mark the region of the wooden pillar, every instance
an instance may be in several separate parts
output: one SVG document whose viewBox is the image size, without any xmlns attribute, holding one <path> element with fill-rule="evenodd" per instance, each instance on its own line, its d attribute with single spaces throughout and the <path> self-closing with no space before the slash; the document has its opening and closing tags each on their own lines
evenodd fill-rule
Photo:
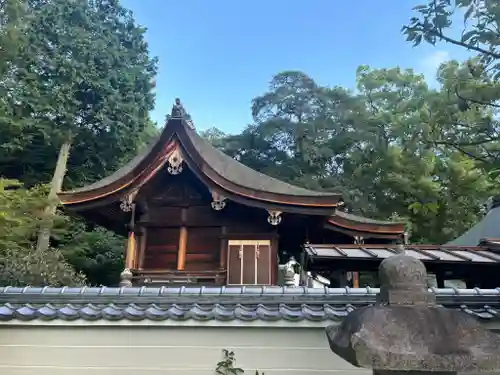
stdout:
<svg viewBox="0 0 500 375">
<path fill-rule="evenodd" d="M 125 261 L 125 268 L 130 270 L 134 268 L 136 264 L 137 250 L 137 244 L 135 234 L 135 204 L 132 204 L 131 211 L 129 226 L 129 229 L 127 245 Z"/>
<path fill-rule="evenodd" d="M 225 236 L 227 232 L 227 229 L 224 225 L 221 229 L 220 251 L 220 257 L 219 261 L 220 265 L 220 269 L 222 270 L 226 269 L 227 261 L 227 240 Z"/>
<path fill-rule="evenodd" d="M 120 275 L 120 286 L 125 287 L 131 287 L 132 285 L 133 274 L 131 270 L 135 267 L 135 260 L 137 251 L 137 247 L 134 229 L 135 221 L 135 204 L 130 202 L 127 203 L 131 205 L 130 210 L 123 210 L 126 211 L 130 211 L 130 220 L 128 228 L 128 238 L 126 251 L 125 258 L 125 268 Z"/>
<path fill-rule="evenodd" d="M 128 236 L 127 247 L 125 263 L 125 268 L 129 269 L 133 269 L 135 266 L 136 250 L 137 250 L 135 234 L 133 230 L 130 230 Z"/>
<path fill-rule="evenodd" d="M 187 251 L 186 247 L 187 243 L 187 227 L 183 226 L 180 229 L 180 234 L 179 236 L 178 249 L 177 270 L 184 270 L 185 266 L 186 251 Z"/>
<path fill-rule="evenodd" d="M 187 247 L 187 237 L 188 233 L 186 225 L 185 227 L 187 216 L 187 209 L 183 208 L 181 212 L 181 220 L 182 224 L 180 228 L 179 238 L 178 245 L 177 270 L 184 270 L 185 266 Z"/>
<path fill-rule="evenodd" d="M 359 288 L 359 272 L 352 272 L 352 282 L 353 288 Z"/>
<path fill-rule="evenodd" d="M 143 268 L 144 261 L 146 249 L 147 234 L 147 230 L 144 226 L 142 229 L 141 227 L 141 234 L 138 249 L 138 253 L 137 268 L 140 270 L 144 269 Z"/>
</svg>

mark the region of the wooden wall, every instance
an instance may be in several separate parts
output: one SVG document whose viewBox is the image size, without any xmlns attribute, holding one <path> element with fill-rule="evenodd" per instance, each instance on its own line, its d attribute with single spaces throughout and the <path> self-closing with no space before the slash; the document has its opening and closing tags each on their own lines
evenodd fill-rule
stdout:
<svg viewBox="0 0 500 375">
<path fill-rule="evenodd" d="M 177 266 L 177 255 L 179 232 L 179 228 L 148 227 L 146 234 L 146 247 L 144 255 L 143 269 L 168 269 L 175 270 Z"/>
<path fill-rule="evenodd" d="M 217 270 L 227 267 L 229 261 L 235 263 L 234 259 L 228 259 L 228 253 L 227 240 L 236 240 L 269 239 L 274 238 L 276 229 L 267 223 L 265 214 L 260 218 L 254 219 L 255 210 L 248 212 L 235 207 L 221 212 L 214 211 L 208 204 L 204 206 L 184 207 L 151 207 L 147 218 L 144 218 L 137 224 L 146 228 L 146 247 L 144 253 L 143 270 L 177 270 L 177 262 L 180 227 L 184 225 L 187 229 L 187 246 L 185 266 L 184 271 L 200 271 Z M 245 270 L 239 270 L 245 273 L 244 284 L 269 284 L 270 274 L 269 268 L 275 266 L 273 259 L 275 246 L 268 245 L 260 248 L 257 253 L 262 257 L 258 261 L 259 266 L 252 267 L 256 259 L 256 250 L 253 245 L 245 249 Z M 230 283 L 237 283 L 238 276 L 234 276 Z M 236 251 L 229 252 L 234 258 Z"/>
<path fill-rule="evenodd" d="M 188 234 L 186 260 L 185 270 L 195 271 L 212 270 L 216 270 L 220 268 L 220 254 L 222 227 L 188 227 Z"/>
<path fill-rule="evenodd" d="M 169 227 L 179 227 L 182 225 L 189 227 L 227 227 L 231 233 L 272 233 L 277 228 L 270 226 L 267 222 L 267 213 L 263 210 L 248 208 L 243 208 L 233 203 L 233 207 L 228 206 L 221 211 L 216 211 L 212 209 L 209 203 L 202 206 L 176 207 L 149 207 L 148 216 L 138 221 L 138 224 L 143 224 L 148 226 Z M 182 213 L 183 209 L 185 212 L 184 216 Z"/>
<path fill-rule="evenodd" d="M 229 201 L 222 211 L 215 211 L 211 206 L 211 196 L 209 191 L 187 170 L 175 177 L 161 173 L 141 191 L 141 199 L 147 207 L 147 213 L 136 222 L 137 227 L 145 228 L 146 235 L 145 248 L 140 252 L 144 254 L 142 265 L 143 270 L 177 270 L 180 227 L 187 227 L 187 242 L 184 271 L 214 271 L 227 268 L 228 262 L 228 250 L 227 245 L 229 240 L 269 240 L 275 236 L 276 228 L 267 224 L 267 211 L 244 206 Z M 269 246 L 261 248 L 262 257 L 259 264 L 266 258 L 267 270 L 262 267 L 245 267 L 245 283 L 252 284 L 258 281 L 268 285 L 271 253 L 277 248 Z M 251 246 L 245 249 L 245 264 L 256 264 L 256 248 Z"/>
</svg>

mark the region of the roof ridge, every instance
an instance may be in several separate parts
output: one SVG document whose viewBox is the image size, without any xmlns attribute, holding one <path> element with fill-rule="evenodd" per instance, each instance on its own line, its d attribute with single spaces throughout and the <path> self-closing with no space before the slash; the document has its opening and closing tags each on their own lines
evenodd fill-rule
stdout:
<svg viewBox="0 0 500 375">
<path fill-rule="evenodd" d="M 354 288 L 347 287 L 341 288 L 320 288 L 276 286 L 207 287 L 203 286 L 197 287 L 84 287 L 18 287 L 6 286 L 0 288 L 0 303 L 3 297 L 12 296 L 22 297 L 33 296 L 55 297 L 60 296 L 89 297 L 182 297 L 213 297 L 217 296 L 232 297 L 306 297 L 360 296 L 375 295 L 379 293 L 381 289 L 372 287 Z M 436 288 L 432 287 L 428 290 L 436 295 L 447 296 L 500 296 L 500 287 L 492 289 L 485 289 L 477 288 L 471 289 L 449 288 Z"/>
</svg>

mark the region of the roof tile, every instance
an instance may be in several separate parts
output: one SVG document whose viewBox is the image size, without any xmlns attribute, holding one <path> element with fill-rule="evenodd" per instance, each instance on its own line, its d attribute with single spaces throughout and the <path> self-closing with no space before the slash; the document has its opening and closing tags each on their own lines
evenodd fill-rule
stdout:
<svg viewBox="0 0 500 375">
<path fill-rule="evenodd" d="M 2 287 L 0 291 L 0 321 L 20 320 L 27 321 L 38 319 L 45 320 L 59 319 L 69 321 L 81 319 L 91 321 L 103 319 L 112 321 L 125 320 L 137 321 L 144 320 L 192 320 L 205 321 L 210 320 L 229 321 L 234 320 L 251 321 L 255 320 L 274 321 L 282 320 L 293 321 L 339 321 L 356 308 L 374 304 L 379 288 L 308 288 L 278 287 L 164 288 L 87 288 L 20 288 Z M 481 320 L 495 320 L 500 318 L 500 288 L 492 289 L 460 289 L 448 288 L 442 289 L 433 288 L 429 290 L 437 295 L 438 304 L 459 309 Z"/>
</svg>

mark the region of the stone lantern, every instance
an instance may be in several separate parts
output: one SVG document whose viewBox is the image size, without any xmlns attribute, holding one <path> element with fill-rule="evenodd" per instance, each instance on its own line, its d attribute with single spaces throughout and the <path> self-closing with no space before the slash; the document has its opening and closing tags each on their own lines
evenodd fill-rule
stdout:
<svg viewBox="0 0 500 375">
<path fill-rule="evenodd" d="M 382 286 L 375 305 L 358 309 L 350 313 L 340 326 L 328 326 L 326 331 L 330 347 L 332 351 L 355 366 L 373 369 L 374 374 L 429 373 L 444 373 L 494 371 L 500 369 L 500 336 L 483 328 L 477 320 L 465 313 L 436 305 L 434 294 L 428 291 L 426 284 L 427 270 L 420 260 L 405 254 L 398 254 L 384 260 L 380 265 L 379 274 Z"/>
</svg>

